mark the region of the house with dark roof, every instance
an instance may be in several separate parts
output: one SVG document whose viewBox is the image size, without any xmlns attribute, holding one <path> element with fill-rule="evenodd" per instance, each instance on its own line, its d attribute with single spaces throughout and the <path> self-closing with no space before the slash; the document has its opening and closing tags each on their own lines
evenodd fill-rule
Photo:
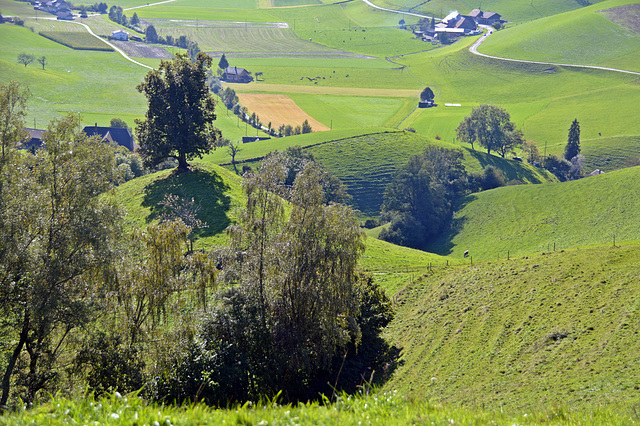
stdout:
<svg viewBox="0 0 640 426">
<path fill-rule="evenodd" d="M 477 30 L 477 25 L 474 19 L 470 16 L 461 15 L 457 12 L 452 12 L 439 23 L 435 27 L 435 31 L 438 33 L 450 33 L 463 35 L 471 33 Z"/>
<path fill-rule="evenodd" d="M 242 83 L 249 83 L 255 79 L 250 75 L 250 72 L 243 68 L 233 67 L 227 67 L 223 75 L 222 80 L 227 82 Z"/>
<path fill-rule="evenodd" d="M 133 136 L 131 132 L 128 128 L 108 127 L 96 126 L 86 126 L 82 131 L 89 136 L 99 136 L 102 142 L 112 142 L 124 147 L 132 151 L 137 147 L 133 140 Z"/>
<path fill-rule="evenodd" d="M 29 136 L 19 144 L 19 149 L 26 149 L 33 150 L 41 148 L 43 144 L 42 137 L 45 132 L 45 130 L 36 129 L 32 128 L 25 128 Z"/>
<path fill-rule="evenodd" d="M 468 15 L 473 18 L 479 25 L 491 25 L 497 22 L 502 22 L 501 15 L 495 12 L 483 11 L 479 9 L 473 9 Z"/>
</svg>

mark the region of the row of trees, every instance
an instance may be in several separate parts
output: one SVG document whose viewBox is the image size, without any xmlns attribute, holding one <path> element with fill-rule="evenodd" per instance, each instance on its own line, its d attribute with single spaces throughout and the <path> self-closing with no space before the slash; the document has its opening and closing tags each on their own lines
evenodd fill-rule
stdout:
<svg viewBox="0 0 640 426">
<path fill-rule="evenodd" d="M 18 55 L 17 59 L 18 63 L 22 64 L 26 67 L 33 62 L 36 61 L 41 65 L 43 70 L 44 70 L 47 63 L 47 60 L 45 55 L 41 56 L 37 58 L 33 55 L 29 54 L 23 52 L 23 53 L 18 54 Z"/>
</svg>

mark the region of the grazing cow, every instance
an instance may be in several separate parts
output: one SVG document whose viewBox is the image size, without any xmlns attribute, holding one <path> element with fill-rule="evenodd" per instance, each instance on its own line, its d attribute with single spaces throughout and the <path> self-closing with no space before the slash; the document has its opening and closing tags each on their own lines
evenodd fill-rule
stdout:
<svg viewBox="0 0 640 426">
<path fill-rule="evenodd" d="M 466 250 L 464 253 L 464 258 L 467 258 L 469 255 L 469 250 Z"/>
</svg>

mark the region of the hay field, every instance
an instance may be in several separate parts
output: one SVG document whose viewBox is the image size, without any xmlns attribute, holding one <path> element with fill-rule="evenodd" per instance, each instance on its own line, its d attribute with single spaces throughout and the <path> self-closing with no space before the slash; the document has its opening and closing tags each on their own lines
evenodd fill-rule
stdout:
<svg viewBox="0 0 640 426">
<path fill-rule="evenodd" d="M 271 122 L 273 128 L 277 128 L 283 124 L 289 124 L 293 126 L 301 125 L 306 119 L 312 127 L 313 131 L 325 131 L 331 129 L 310 116 L 295 103 L 289 96 L 276 94 L 237 93 L 240 99 L 240 103 L 247 108 L 251 112 L 255 112 L 263 123 Z"/>
</svg>

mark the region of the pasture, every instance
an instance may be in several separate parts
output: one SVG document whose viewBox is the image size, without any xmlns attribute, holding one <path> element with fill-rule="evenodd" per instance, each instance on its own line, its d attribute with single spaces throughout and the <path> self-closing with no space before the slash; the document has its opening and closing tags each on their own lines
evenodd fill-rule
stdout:
<svg viewBox="0 0 640 426">
<path fill-rule="evenodd" d="M 396 295 L 398 312 L 386 336 L 403 350 L 401 365 L 385 388 L 411 397 L 425 398 L 439 404 L 509 411 L 513 409 L 533 413 L 545 407 L 567 405 L 572 413 L 603 408 L 628 416 L 627 425 L 635 422 L 634 407 L 637 402 L 637 356 L 640 349 L 637 337 L 638 306 L 640 287 L 636 275 L 640 247 L 636 246 L 608 247 L 560 251 L 505 260 L 506 254 L 497 260 L 465 267 L 440 268 L 425 275 Z M 532 423 L 555 423 L 550 419 Z"/>
<path fill-rule="evenodd" d="M 146 99 L 134 89 L 148 71 L 128 61 L 115 52 L 79 51 L 61 45 L 36 34 L 25 28 L 2 24 L 0 28 L 0 40 L 10 40 L 0 52 L 0 80 L 5 81 L 15 79 L 28 86 L 32 94 L 28 106 L 27 122 L 31 124 L 35 118 L 38 128 L 43 128 L 52 118 L 71 113 L 78 113 L 84 117 L 83 123 L 105 125 L 114 117 L 119 117 L 131 124 L 134 118 L 142 118 Z M 22 52 L 30 53 L 37 57 L 46 55 L 47 63 L 45 70 L 35 62 L 26 67 L 16 62 L 17 55 Z"/>
<path fill-rule="evenodd" d="M 498 31 L 481 46 L 480 51 L 492 55 L 509 58 L 551 62 L 602 66 L 624 68 L 634 71 L 640 71 L 640 34 L 636 34 L 628 29 L 609 20 L 606 14 L 600 11 L 604 8 L 615 8 L 636 3 L 631 0 L 611 0 L 604 3 L 600 3 L 568 13 L 550 17 L 510 28 L 506 31 Z"/>
<path fill-rule="evenodd" d="M 633 167 L 575 181 L 499 188 L 470 195 L 463 199 L 454 217 L 454 228 L 449 234 L 425 248 L 430 252 L 458 257 L 466 250 L 470 250 L 476 260 L 488 260 L 506 257 L 508 251 L 513 257 L 551 251 L 554 247 L 558 250 L 609 244 L 631 241 L 639 241 L 640 237 L 636 224 L 640 219 L 640 197 L 637 193 L 640 186 L 640 168 Z"/>
</svg>

